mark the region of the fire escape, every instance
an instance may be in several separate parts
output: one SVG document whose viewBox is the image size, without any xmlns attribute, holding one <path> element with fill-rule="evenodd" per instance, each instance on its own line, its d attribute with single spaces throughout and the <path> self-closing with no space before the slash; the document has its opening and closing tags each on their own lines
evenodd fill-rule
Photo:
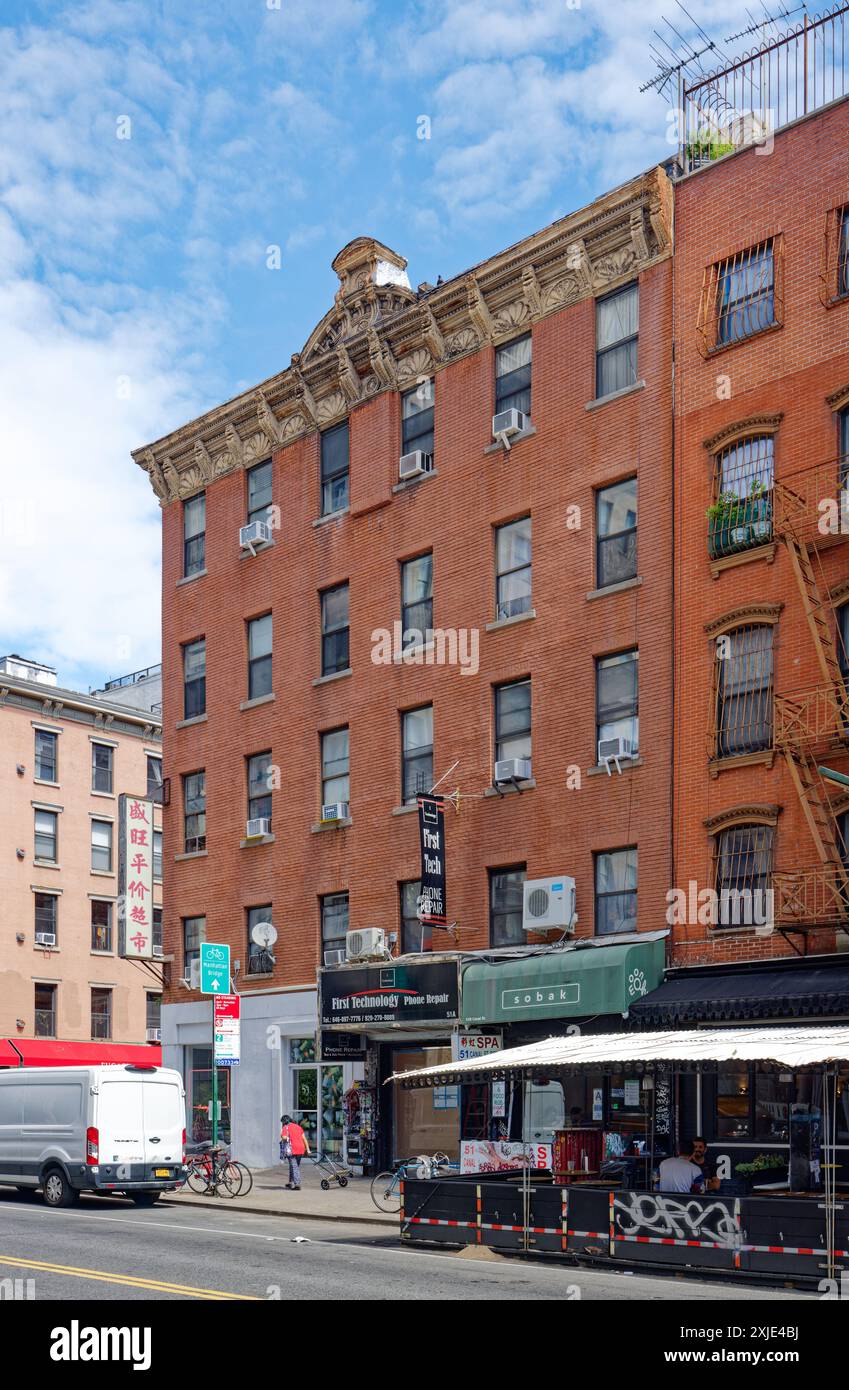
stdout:
<svg viewBox="0 0 849 1390">
<path fill-rule="evenodd" d="M 849 539 L 849 496 L 846 460 L 835 460 L 797 473 L 773 485 L 774 534 L 786 547 L 795 577 L 822 681 L 810 689 L 775 694 L 775 748 L 785 758 L 813 843 L 813 864 L 773 872 L 776 927 L 786 934 L 830 927 L 849 932 L 849 874 L 845 847 L 838 833 L 835 809 L 818 766 L 823 758 L 831 762 L 849 757 L 849 684 L 840 660 L 835 617 L 823 575 L 821 552 Z M 831 499 L 832 513 L 821 509 L 825 499 Z"/>
</svg>

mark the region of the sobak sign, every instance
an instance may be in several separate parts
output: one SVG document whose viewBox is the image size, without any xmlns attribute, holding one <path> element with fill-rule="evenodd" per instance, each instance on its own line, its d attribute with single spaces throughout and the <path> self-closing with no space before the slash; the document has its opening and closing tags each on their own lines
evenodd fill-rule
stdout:
<svg viewBox="0 0 849 1390">
<path fill-rule="evenodd" d="M 119 798 L 119 881 L 118 924 L 119 954 L 124 957 L 150 960 L 153 956 L 153 801 L 122 794 Z"/>
</svg>

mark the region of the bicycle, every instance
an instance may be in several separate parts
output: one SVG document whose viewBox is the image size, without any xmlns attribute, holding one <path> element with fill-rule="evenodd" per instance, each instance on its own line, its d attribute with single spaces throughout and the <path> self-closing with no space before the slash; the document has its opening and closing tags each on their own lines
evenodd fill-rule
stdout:
<svg viewBox="0 0 849 1390">
<path fill-rule="evenodd" d="M 184 1182 L 196 1195 L 223 1196 L 229 1198 L 247 1194 L 251 1189 L 253 1181 L 250 1171 L 244 1164 L 232 1159 L 226 1147 L 220 1146 L 213 1151 L 211 1145 L 205 1145 L 187 1158 L 187 1169 Z"/>
<path fill-rule="evenodd" d="M 371 1181 L 370 1192 L 373 1203 L 379 1211 L 399 1212 L 401 1208 L 401 1183 L 405 1177 L 413 1176 L 427 1180 L 437 1177 L 445 1176 L 455 1168 L 447 1154 L 438 1152 L 432 1156 L 420 1155 L 414 1158 L 396 1162 L 392 1168 L 377 1174 Z"/>
</svg>

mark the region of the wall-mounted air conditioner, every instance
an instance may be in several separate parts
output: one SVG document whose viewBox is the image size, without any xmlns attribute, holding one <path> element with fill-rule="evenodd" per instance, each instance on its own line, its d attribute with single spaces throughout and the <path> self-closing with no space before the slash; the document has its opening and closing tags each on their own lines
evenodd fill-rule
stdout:
<svg viewBox="0 0 849 1390">
<path fill-rule="evenodd" d="M 621 772 L 620 760 L 633 759 L 636 755 L 636 749 L 631 739 L 621 736 L 598 740 L 598 765 L 606 768 L 608 775 L 611 775 L 611 763 L 615 764 L 618 772 Z"/>
<path fill-rule="evenodd" d="M 433 471 L 433 456 L 421 450 L 416 450 L 401 456 L 399 463 L 399 477 L 401 481 L 423 476 Z"/>
<path fill-rule="evenodd" d="M 495 762 L 494 771 L 494 781 L 496 785 L 501 784 L 531 779 L 531 761 L 527 759 L 502 759 Z"/>
<path fill-rule="evenodd" d="M 349 818 L 349 803 L 345 802 L 322 804 L 321 813 L 321 822 L 325 823 L 345 820 Z"/>
<path fill-rule="evenodd" d="M 525 431 L 530 425 L 529 417 L 514 407 L 496 414 L 492 418 L 492 432 L 494 439 L 507 443 L 509 438 Z"/>
<path fill-rule="evenodd" d="M 351 931 L 346 934 L 346 956 L 348 960 L 357 960 L 386 956 L 386 934 L 382 929 L 374 928 L 363 929 Z"/>
<path fill-rule="evenodd" d="M 272 538 L 272 532 L 269 524 L 261 521 L 254 521 L 241 527 L 239 533 L 239 540 L 240 548 L 249 550 L 254 555 L 256 545 L 269 543 Z"/>
<path fill-rule="evenodd" d="M 251 839 L 260 838 L 270 835 L 271 831 L 271 822 L 270 818 L 255 818 L 247 821 L 246 828 L 246 839 Z"/>
<path fill-rule="evenodd" d="M 323 961 L 325 966 L 330 966 L 344 964 L 348 957 L 345 949 L 334 949 L 323 952 Z"/>
<path fill-rule="evenodd" d="M 45 932 L 35 932 L 35 943 L 38 945 L 51 948 L 56 946 L 56 934 Z"/>
<path fill-rule="evenodd" d="M 575 928 L 575 879 L 568 876 L 559 876 L 550 878 L 526 880 L 523 885 L 523 930 L 544 932 L 556 929 L 566 932 L 573 932 Z"/>
<path fill-rule="evenodd" d="M 148 1043 L 159 1043 L 161 1040 L 161 1029 L 157 1027 L 150 1027 L 146 1029 L 146 1039 Z"/>
</svg>

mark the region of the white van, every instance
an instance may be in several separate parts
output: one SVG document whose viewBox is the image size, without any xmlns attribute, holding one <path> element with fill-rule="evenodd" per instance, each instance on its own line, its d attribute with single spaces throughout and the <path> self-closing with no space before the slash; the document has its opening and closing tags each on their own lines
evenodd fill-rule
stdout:
<svg viewBox="0 0 849 1390">
<path fill-rule="evenodd" d="M 185 1174 L 185 1091 L 179 1073 L 171 1069 L 114 1064 L 85 1067 L 28 1068 L 0 1070 L 0 1184 L 13 1185 L 22 1190 L 40 1188 L 48 1206 L 71 1206 L 83 1191 L 124 1193 L 139 1205 L 153 1205 L 162 1190 L 172 1190 Z"/>
</svg>

